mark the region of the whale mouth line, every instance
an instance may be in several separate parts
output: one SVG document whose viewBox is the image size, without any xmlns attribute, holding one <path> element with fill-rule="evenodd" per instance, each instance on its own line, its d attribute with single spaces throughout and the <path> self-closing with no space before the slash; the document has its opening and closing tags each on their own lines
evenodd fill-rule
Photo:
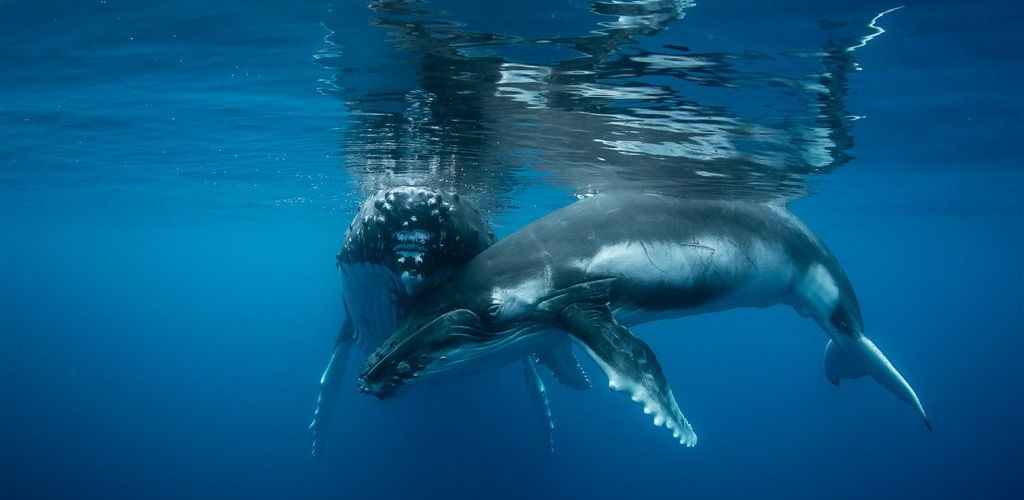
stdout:
<svg viewBox="0 0 1024 500">
<path fill-rule="evenodd" d="M 455 342 L 459 348 L 443 348 L 388 360 L 391 355 L 402 350 L 406 342 L 414 341 L 414 335 L 390 346 L 390 352 L 365 366 L 358 380 L 359 392 L 371 394 L 380 399 L 388 399 L 408 384 L 450 373 L 465 373 L 483 369 L 491 363 L 509 361 L 525 354 L 531 345 L 538 341 L 536 334 L 549 330 L 544 326 L 532 324 L 507 325 L 499 330 L 489 330 L 476 324 L 451 325 L 446 335 L 447 342 Z M 443 321 L 445 314 L 417 330 L 421 332 Z M 479 322 L 479 317 L 466 309 L 452 311 L 472 314 Z"/>
<path fill-rule="evenodd" d="M 420 257 L 429 251 L 429 243 L 432 238 L 432 234 L 426 230 L 418 229 L 412 230 L 403 230 L 395 231 L 392 236 L 394 243 L 392 248 L 395 253 L 405 257 Z"/>
<path fill-rule="evenodd" d="M 403 364 L 408 365 L 409 356 L 402 354 L 397 354 L 404 350 L 412 343 L 418 342 L 418 337 L 434 328 L 443 327 L 443 324 L 455 314 L 467 314 L 478 322 L 479 318 L 468 309 L 456 309 L 433 319 L 425 324 L 420 325 L 411 333 L 398 340 L 394 337 L 377 348 L 366 360 L 361 374 L 358 379 L 360 392 L 368 392 L 376 395 L 382 392 L 387 393 L 389 389 L 393 391 L 402 382 L 411 375 L 409 370 L 401 368 Z M 430 358 L 421 355 L 418 364 L 423 365 Z M 417 371 L 422 370 L 425 366 L 417 366 Z M 397 355 L 402 359 L 394 359 Z"/>
</svg>

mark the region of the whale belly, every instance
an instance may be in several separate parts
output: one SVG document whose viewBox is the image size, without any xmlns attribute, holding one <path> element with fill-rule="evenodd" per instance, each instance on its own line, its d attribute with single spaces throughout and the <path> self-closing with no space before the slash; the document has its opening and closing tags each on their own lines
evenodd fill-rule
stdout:
<svg viewBox="0 0 1024 500">
<path fill-rule="evenodd" d="M 616 276 L 617 282 L 611 305 L 619 321 L 628 325 L 669 318 L 741 307 L 765 307 L 780 303 L 788 294 L 798 269 L 782 244 L 759 238 L 747 238 L 743 241 L 709 234 L 701 235 L 687 241 L 624 241 L 603 246 L 589 259 L 579 264 L 589 276 Z"/>
</svg>

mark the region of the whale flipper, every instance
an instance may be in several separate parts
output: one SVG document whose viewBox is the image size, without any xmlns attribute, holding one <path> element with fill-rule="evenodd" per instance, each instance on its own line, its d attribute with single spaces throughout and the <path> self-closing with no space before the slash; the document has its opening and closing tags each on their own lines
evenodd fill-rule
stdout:
<svg viewBox="0 0 1024 500">
<path fill-rule="evenodd" d="M 309 426 L 313 433 L 312 454 L 315 458 L 324 448 L 328 435 L 331 418 L 340 390 L 341 383 L 347 362 L 350 348 L 354 340 L 354 326 L 346 310 L 346 316 L 328 364 L 321 377 L 318 397 L 313 420 Z"/>
<path fill-rule="evenodd" d="M 829 340 L 826 347 L 824 357 L 824 364 L 826 377 L 833 385 L 838 386 L 841 379 L 850 379 L 859 378 L 867 375 L 866 369 L 855 360 L 844 350 L 831 340 Z"/>
<path fill-rule="evenodd" d="M 570 388 L 579 390 L 590 389 L 592 384 L 586 372 L 582 367 L 572 351 L 572 345 L 567 338 L 548 349 L 536 351 L 537 361 L 546 366 L 560 383 Z"/>
<path fill-rule="evenodd" d="M 576 303 L 568 306 L 561 313 L 561 325 L 580 343 L 605 373 L 609 380 L 609 388 L 616 391 L 628 392 L 632 400 L 643 405 L 644 414 L 654 414 L 654 425 L 668 427 L 681 444 L 692 447 L 696 442 L 697 436 L 680 410 L 659 363 L 650 347 L 625 327 L 617 322 L 606 305 Z"/>
<path fill-rule="evenodd" d="M 554 450 L 554 439 L 553 435 L 554 427 L 554 422 L 546 392 L 546 388 L 536 368 L 535 363 L 531 358 L 525 358 L 524 363 L 526 384 L 532 400 L 543 425 L 544 433 L 547 440 L 547 447 L 546 452 L 550 455 Z"/>
</svg>

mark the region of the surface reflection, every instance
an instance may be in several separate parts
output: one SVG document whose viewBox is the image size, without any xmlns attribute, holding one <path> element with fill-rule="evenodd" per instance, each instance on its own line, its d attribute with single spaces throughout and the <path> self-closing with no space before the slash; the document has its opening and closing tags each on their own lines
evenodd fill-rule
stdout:
<svg viewBox="0 0 1024 500">
<path fill-rule="evenodd" d="M 806 192 L 810 175 L 827 173 L 848 161 L 853 141 L 851 127 L 858 118 L 847 111 L 848 74 L 859 69 L 853 53 L 883 32 L 877 23 L 889 10 L 863 22 L 819 21 L 820 39 L 808 41 L 806 49 L 746 48 L 734 51 L 703 52 L 689 49 L 686 31 L 669 29 L 684 26 L 683 16 L 697 7 L 688 1 L 654 0 L 629 3 L 592 1 L 584 9 L 500 20 L 501 33 L 484 31 L 472 15 L 460 16 L 458 3 L 389 1 L 337 13 L 317 61 L 337 71 L 324 90 L 343 99 L 352 119 L 342 138 L 341 156 L 364 192 L 395 184 L 422 183 L 473 194 L 489 210 L 509 206 L 514 191 L 540 178 L 579 195 L 614 189 L 653 191 L 681 196 L 771 200 L 795 198 Z M 556 28 L 543 25 L 549 17 Z M 544 32 L 557 28 L 558 37 Z"/>
</svg>

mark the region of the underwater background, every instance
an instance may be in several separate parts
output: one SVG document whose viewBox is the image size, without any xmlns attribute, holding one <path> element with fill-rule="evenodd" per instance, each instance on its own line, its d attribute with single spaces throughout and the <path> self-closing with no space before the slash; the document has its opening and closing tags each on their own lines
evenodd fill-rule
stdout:
<svg viewBox="0 0 1024 500">
<path fill-rule="evenodd" d="M 172 2 L 0 0 L 0 497 L 13 499 L 352 498 L 1019 498 L 1024 497 L 1024 203 L 1024 5 L 1017 0 L 980 2 L 652 1 L 529 0 L 505 3 L 463 0 L 346 2 Z M 606 390 L 604 376 L 586 359 L 595 388 L 573 392 L 546 378 L 555 421 L 555 452 L 549 457 L 518 364 L 420 386 L 381 402 L 354 391 L 358 359 L 351 360 L 328 449 L 314 460 L 309 429 L 318 383 L 343 316 L 334 254 L 358 205 L 375 188 L 412 182 L 442 186 L 474 199 L 502 235 L 585 194 L 629 189 L 693 197 L 783 201 L 831 247 L 855 285 L 869 334 L 915 387 L 935 427 L 928 433 L 912 410 L 867 378 L 832 387 L 822 373 L 825 337 L 815 324 L 784 308 L 740 310 L 643 325 L 635 330 L 654 348 L 700 441 L 694 449 L 680 446 L 622 395 Z"/>
</svg>

